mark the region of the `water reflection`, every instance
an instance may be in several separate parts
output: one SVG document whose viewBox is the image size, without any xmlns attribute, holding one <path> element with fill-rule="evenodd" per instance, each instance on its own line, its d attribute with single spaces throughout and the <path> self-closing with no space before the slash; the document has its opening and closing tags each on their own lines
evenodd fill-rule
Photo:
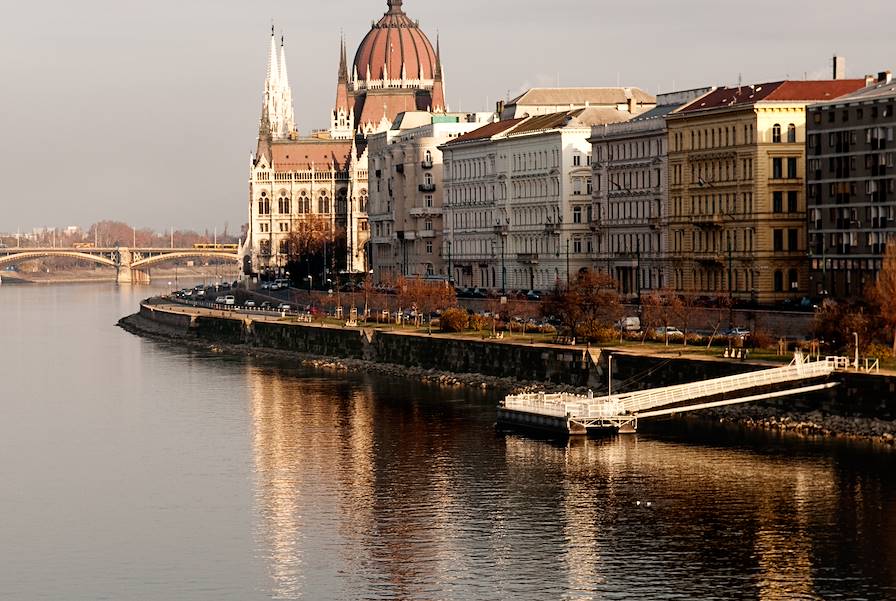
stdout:
<svg viewBox="0 0 896 601">
<path fill-rule="evenodd" d="M 894 486 L 873 478 L 875 507 L 861 497 L 867 490 L 843 485 L 842 473 L 855 474 L 854 467 L 834 453 L 770 449 L 751 445 L 690 444 L 671 438 L 645 435 L 554 443 L 493 432 L 493 400 L 469 393 L 452 400 L 438 389 L 352 376 L 336 379 L 324 375 L 249 367 L 246 372 L 251 393 L 261 547 L 266 552 L 275 598 L 507 599 L 512 598 L 603 599 L 620 595 L 642 599 L 703 598 L 720 593 L 763 599 L 847 598 L 861 590 L 870 598 L 893 585 L 891 570 L 880 566 L 856 575 L 857 558 L 844 555 L 827 561 L 848 540 L 859 555 L 875 555 L 857 537 L 834 526 L 848 512 L 854 520 L 894 532 L 884 506 L 894 507 Z"/>
</svg>

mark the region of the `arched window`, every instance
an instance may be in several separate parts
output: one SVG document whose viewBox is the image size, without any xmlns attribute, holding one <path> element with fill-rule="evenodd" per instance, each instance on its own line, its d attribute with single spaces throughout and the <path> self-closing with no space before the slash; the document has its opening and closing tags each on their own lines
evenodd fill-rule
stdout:
<svg viewBox="0 0 896 601">
<path fill-rule="evenodd" d="M 424 184 L 428 186 L 433 184 L 433 177 L 431 173 L 427 173 L 425 174 L 424 175 Z"/>
<path fill-rule="evenodd" d="M 308 198 L 306 190 L 302 190 L 299 195 L 297 206 L 298 213 L 303 214 L 311 212 L 311 207 L 310 198 Z"/>
<path fill-rule="evenodd" d="M 782 132 L 780 124 L 774 124 L 772 130 L 772 143 L 781 143 L 782 140 L 781 136 Z"/>
<path fill-rule="evenodd" d="M 796 269 L 790 269 L 788 272 L 788 279 L 789 289 L 794 292 L 798 290 L 799 288 L 798 278 L 798 274 Z"/>
<path fill-rule="evenodd" d="M 787 136 L 787 143 L 796 143 L 797 139 L 796 138 L 796 125 L 792 123 L 788 125 Z"/>
<path fill-rule="evenodd" d="M 368 192 L 366 189 L 361 189 L 359 197 L 359 205 L 360 203 L 359 209 L 361 212 L 366 213 L 368 209 L 368 199 L 369 201 Z"/>
<path fill-rule="evenodd" d="M 330 214 L 330 200 L 328 196 L 326 191 L 321 191 L 318 201 L 318 213 L 323 214 Z"/>
<path fill-rule="evenodd" d="M 279 214 L 290 214 L 290 200 L 286 191 L 281 191 L 278 200 L 278 210 Z"/>
<path fill-rule="evenodd" d="M 267 195 L 266 191 L 261 192 L 261 197 L 258 201 L 258 215 L 266 215 L 270 214 L 270 199 Z"/>
</svg>

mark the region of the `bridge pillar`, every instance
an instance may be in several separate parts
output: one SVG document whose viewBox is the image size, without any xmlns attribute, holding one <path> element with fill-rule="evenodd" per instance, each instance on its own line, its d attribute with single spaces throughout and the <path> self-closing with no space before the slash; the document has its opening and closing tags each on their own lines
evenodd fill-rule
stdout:
<svg viewBox="0 0 896 601">
<path fill-rule="evenodd" d="M 118 284 L 149 284 L 151 280 L 149 273 L 123 265 L 118 267 L 116 280 Z"/>
</svg>

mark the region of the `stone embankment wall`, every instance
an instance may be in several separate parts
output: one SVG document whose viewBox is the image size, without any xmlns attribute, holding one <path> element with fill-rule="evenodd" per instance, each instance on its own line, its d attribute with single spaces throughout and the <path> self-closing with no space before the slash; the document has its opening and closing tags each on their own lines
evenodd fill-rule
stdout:
<svg viewBox="0 0 896 601">
<path fill-rule="evenodd" d="M 363 360 L 412 368 L 462 374 L 474 373 L 524 382 L 541 382 L 606 392 L 607 383 L 607 350 L 549 345 L 390 332 L 367 329 L 328 327 L 318 325 L 256 321 L 224 313 L 220 316 L 192 316 L 168 312 L 159 307 L 143 304 L 140 312 L 141 316 L 207 342 L 271 349 L 339 359 Z M 767 364 L 645 354 L 640 355 L 630 351 L 613 351 L 613 389 L 627 391 L 697 381 L 768 368 Z M 847 416 L 864 416 L 888 420 L 896 418 L 896 377 L 846 372 L 834 375 L 840 385 L 830 390 L 798 398 L 791 397 L 765 402 L 764 406 L 806 411 L 820 411 Z"/>
</svg>

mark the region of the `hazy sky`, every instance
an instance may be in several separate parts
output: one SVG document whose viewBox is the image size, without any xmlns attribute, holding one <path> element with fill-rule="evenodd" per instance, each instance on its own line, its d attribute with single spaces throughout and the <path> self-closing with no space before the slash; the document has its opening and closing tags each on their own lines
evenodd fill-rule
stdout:
<svg viewBox="0 0 896 601">
<path fill-rule="evenodd" d="M 170 225 L 200 229 L 229 225 L 232 232 L 246 221 L 247 164 L 255 144 L 271 19 L 286 34 L 289 70 L 300 131 L 326 127 L 334 98 L 340 30 L 346 34 L 350 55 L 386 6 L 385 0 L 272 0 L 268 1 L 198 0 L 39 0 L 7 4 L 0 25 L 0 162 L 3 179 L 0 232 L 43 226 L 86 225 L 104 217 L 162 229 Z M 451 110 L 486 110 L 498 99 L 534 85 L 631 85 L 655 92 L 736 82 L 740 73 L 745 83 L 785 78 L 828 77 L 832 53 L 845 55 L 850 77 L 896 65 L 896 47 L 892 36 L 896 13 L 894 0 L 837 1 L 759 0 L 744 4 L 705 0 L 623 2 L 556 0 L 405 0 L 404 8 L 433 40 L 440 31 L 448 100 Z"/>
</svg>

